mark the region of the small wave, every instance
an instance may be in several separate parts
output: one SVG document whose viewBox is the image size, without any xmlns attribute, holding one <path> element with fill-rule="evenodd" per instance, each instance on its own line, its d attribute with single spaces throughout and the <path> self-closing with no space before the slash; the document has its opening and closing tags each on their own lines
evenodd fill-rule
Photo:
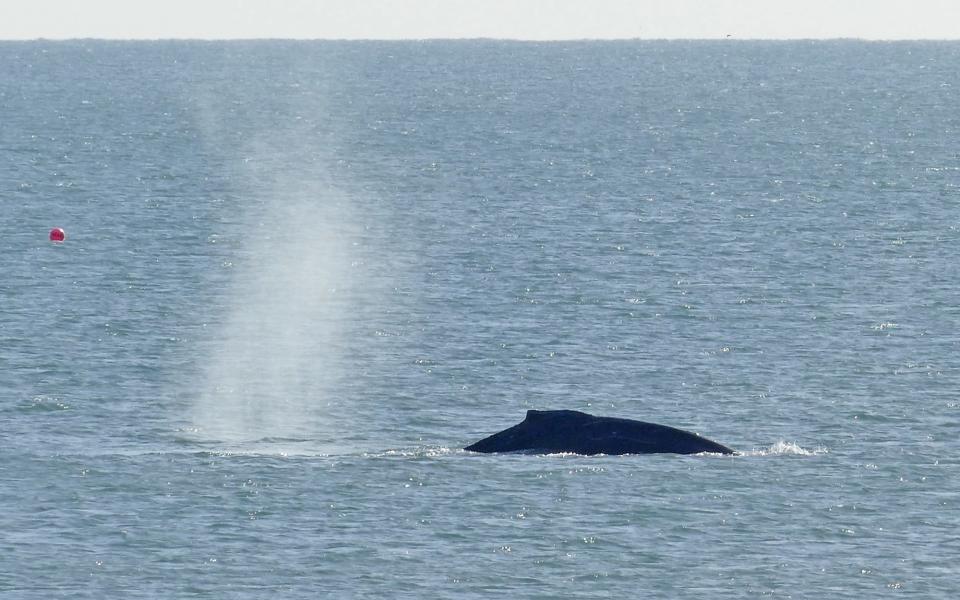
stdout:
<svg viewBox="0 0 960 600">
<path fill-rule="evenodd" d="M 399 449 L 390 449 L 378 452 L 365 452 L 360 455 L 366 458 L 420 458 L 425 457 L 430 458 L 451 455 L 459 453 L 465 453 L 465 451 L 459 448 L 453 448 L 441 446 L 431 446 L 427 447 L 422 447 Z"/>
<path fill-rule="evenodd" d="M 338 446 L 324 443 L 318 440 L 303 437 L 283 436 L 269 436 L 247 439 L 224 439 L 205 436 L 200 428 L 178 428 L 172 440 L 173 444 L 182 449 L 213 456 L 275 457 L 286 458 L 315 457 L 326 457 L 335 454 Z"/>
<path fill-rule="evenodd" d="M 256 444 L 293 443 L 303 443 L 310 442 L 313 441 L 307 438 L 291 437 L 265 437 L 255 440 L 251 440 L 251 442 Z"/>
<path fill-rule="evenodd" d="M 275 449 L 269 448 L 237 449 L 225 448 L 217 450 L 210 450 L 197 453 L 202 455 L 215 457 L 228 458 L 260 458 L 271 459 L 275 458 L 279 459 L 328 458 L 335 457 L 335 455 L 318 450 L 311 450 L 279 448 Z"/>
<path fill-rule="evenodd" d="M 806 449 L 793 442 L 787 442 L 781 440 L 766 448 L 755 449 L 740 453 L 745 456 L 780 456 L 785 455 L 808 456 L 820 455 L 828 453 L 827 449 L 822 447 L 818 447 L 812 450 Z"/>
<path fill-rule="evenodd" d="M 458 448 L 438 447 L 429 447 L 390 449 L 381 451 L 366 451 L 360 450 L 346 451 L 338 447 L 329 447 L 321 445 L 299 446 L 291 446 L 283 444 L 263 444 L 257 445 L 247 444 L 245 445 L 213 446 L 199 452 L 206 455 L 224 457 L 300 458 L 349 459 L 353 458 L 368 459 L 386 459 L 433 458 L 453 455 L 466 452 Z"/>
<path fill-rule="evenodd" d="M 300 458 L 347 459 L 393 459 L 398 458 L 402 459 L 433 458 L 453 455 L 466 452 L 459 448 L 437 447 L 428 447 L 397 449 L 391 449 L 380 451 L 365 451 L 361 450 L 345 451 L 341 448 L 335 447 L 292 447 L 283 445 L 277 446 L 245 446 L 225 447 L 207 450 L 205 454 L 226 457 Z"/>
<path fill-rule="evenodd" d="M 32 397 L 29 402 L 24 402 L 17 407 L 23 411 L 32 411 L 51 412 L 69 410 L 70 406 L 57 397 L 42 395 Z"/>
</svg>

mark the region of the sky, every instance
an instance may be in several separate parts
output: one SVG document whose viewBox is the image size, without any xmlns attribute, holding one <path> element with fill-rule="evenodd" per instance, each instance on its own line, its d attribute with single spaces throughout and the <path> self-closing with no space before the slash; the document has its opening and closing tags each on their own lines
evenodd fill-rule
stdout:
<svg viewBox="0 0 960 600">
<path fill-rule="evenodd" d="M 0 0 L 0 39 L 73 38 L 144 39 L 172 38 L 235 39 L 239 38 L 338 39 L 499 38 L 533 40 L 584 39 L 725 39 L 859 38 L 884 40 L 901 39 L 960 39 L 960 0 Z"/>
</svg>

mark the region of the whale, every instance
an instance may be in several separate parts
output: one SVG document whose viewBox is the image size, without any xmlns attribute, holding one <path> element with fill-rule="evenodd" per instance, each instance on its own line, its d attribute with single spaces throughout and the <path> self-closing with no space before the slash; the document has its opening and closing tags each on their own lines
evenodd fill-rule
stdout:
<svg viewBox="0 0 960 600">
<path fill-rule="evenodd" d="M 596 416 L 573 410 L 528 410 L 525 418 L 522 422 L 467 446 L 463 450 L 481 453 L 498 453 L 521 452 L 538 454 L 569 453 L 588 455 L 606 454 L 611 455 L 664 453 L 689 454 L 711 453 L 726 454 L 737 454 L 732 449 L 694 433 L 663 425 L 622 418 Z"/>
</svg>

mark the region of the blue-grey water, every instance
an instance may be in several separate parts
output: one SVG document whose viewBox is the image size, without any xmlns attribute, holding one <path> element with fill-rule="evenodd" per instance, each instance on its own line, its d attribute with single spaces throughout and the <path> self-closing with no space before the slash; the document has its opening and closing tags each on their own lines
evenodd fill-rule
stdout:
<svg viewBox="0 0 960 600">
<path fill-rule="evenodd" d="M 595 597 L 956 598 L 960 547 L 960 266 L 960 43 L 768 42 L 594 42 L 539 44 L 491 42 L 75 42 L 0 43 L 0 594 L 5 598 L 518 598 Z M 528 409 L 575 409 L 691 429 L 743 452 L 740 456 L 475 455 L 461 447 L 520 421 Z M 46 240 L 56 225 L 68 233 L 63 245 Z"/>
</svg>

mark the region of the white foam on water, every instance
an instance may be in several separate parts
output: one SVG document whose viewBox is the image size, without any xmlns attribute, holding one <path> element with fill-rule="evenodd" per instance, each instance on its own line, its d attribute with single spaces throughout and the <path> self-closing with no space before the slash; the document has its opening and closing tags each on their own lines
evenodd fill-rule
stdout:
<svg viewBox="0 0 960 600">
<path fill-rule="evenodd" d="M 804 448 L 794 442 L 788 442 L 781 440 L 766 448 L 755 449 L 740 453 L 744 456 L 783 456 L 787 455 L 804 456 L 810 456 L 826 454 L 829 452 L 826 448 L 818 447 L 812 450 Z"/>
</svg>

